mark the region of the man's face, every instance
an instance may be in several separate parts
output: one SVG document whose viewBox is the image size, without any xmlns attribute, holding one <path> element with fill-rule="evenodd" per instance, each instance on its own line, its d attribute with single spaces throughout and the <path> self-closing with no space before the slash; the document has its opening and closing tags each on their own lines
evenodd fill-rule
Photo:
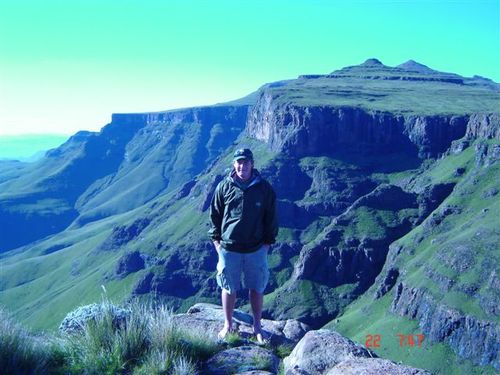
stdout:
<svg viewBox="0 0 500 375">
<path fill-rule="evenodd" d="M 250 159 L 238 159 L 240 160 L 235 160 L 233 163 L 234 168 L 239 179 L 243 180 L 244 181 L 248 180 L 251 176 L 252 175 L 253 163 Z"/>
</svg>

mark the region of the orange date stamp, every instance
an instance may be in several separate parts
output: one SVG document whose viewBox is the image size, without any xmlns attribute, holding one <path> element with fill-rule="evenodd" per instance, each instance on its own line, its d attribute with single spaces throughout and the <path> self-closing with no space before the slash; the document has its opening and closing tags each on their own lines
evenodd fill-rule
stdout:
<svg viewBox="0 0 500 375">
<path fill-rule="evenodd" d="M 424 334 L 404 334 L 398 333 L 397 336 L 394 336 L 393 339 L 399 339 L 399 347 L 408 347 L 412 348 L 416 347 L 420 348 L 424 340 Z M 367 348 L 380 348 L 382 341 L 382 335 L 378 334 L 373 335 L 371 334 L 366 335 L 365 346 Z"/>
</svg>

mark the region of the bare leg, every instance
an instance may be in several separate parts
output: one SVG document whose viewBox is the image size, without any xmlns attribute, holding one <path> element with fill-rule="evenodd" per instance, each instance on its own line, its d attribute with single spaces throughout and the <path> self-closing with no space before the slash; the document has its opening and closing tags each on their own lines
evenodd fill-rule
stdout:
<svg viewBox="0 0 500 375">
<path fill-rule="evenodd" d="M 253 289 L 249 289 L 249 297 L 253 315 L 253 330 L 256 335 L 262 333 L 261 322 L 263 303 L 263 294 L 258 292 Z"/>
<path fill-rule="evenodd" d="M 236 293 L 231 294 L 227 292 L 224 288 L 222 291 L 221 298 L 225 321 L 223 329 L 219 333 L 219 338 L 224 338 L 228 332 L 232 331 L 232 321 L 236 298 Z"/>
</svg>

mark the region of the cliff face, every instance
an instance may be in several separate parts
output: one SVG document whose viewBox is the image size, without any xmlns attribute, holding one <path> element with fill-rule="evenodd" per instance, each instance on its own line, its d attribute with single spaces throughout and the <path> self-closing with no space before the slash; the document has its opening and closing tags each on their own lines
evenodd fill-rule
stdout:
<svg viewBox="0 0 500 375">
<path fill-rule="evenodd" d="M 403 286 L 404 271 L 385 262 L 391 244 L 421 224 L 444 200 L 457 194 L 466 195 L 465 190 L 454 194 L 454 186 L 467 171 L 464 167 L 456 167 L 452 179 L 440 183 L 434 177 L 422 186 L 407 186 L 408 181 L 400 183 L 404 190 L 394 186 L 372 186 L 356 202 L 339 199 L 342 191 L 339 186 L 346 185 L 345 173 L 322 165 L 311 173 L 305 167 L 294 173 L 295 166 L 285 164 L 288 174 L 307 176 L 300 184 L 295 184 L 295 196 L 282 190 L 287 201 L 279 207 L 286 212 L 282 221 L 285 226 L 305 228 L 317 218 L 309 214 L 337 216 L 312 242 L 303 242 L 289 280 L 274 292 L 266 304 L 266 314 L 282 317 L 294 317 L 317 328 L 339 314 L 348 304 L 371 286 L 385 264 L 387 269 L 377 284 L 379 297 L 398 285 L 391 312 L 418 320 L 422 329 L 432 342 L 447 342 L 459 356 L 470 359 L 476 364 L 498 366 L 498 324 L 461 312 L 420 289 Z M 301 160 L 313 157 L 345 158 L 351 162 L 355 154 L 367 178 L 370 170 L 363 167 L 368 159 L 385 155 L 409 155 L 420 159 L 446 157 L 451 154 L 458 155 L 478 139 L 500 139 L 500 120 L 497 113 L 476 113 L 452 115 L 423 115 L 394 113 L 346 106 L 302 105 L 294 101 L 284 101 L 281 95 L 272 90 L 263 90 L 255 106 L 250 111 L 246 131 L 248 135 L 266 142 L 275 152 L 280 152 L 291 160 Z M 459 283 L 426 266 L 425 274 L 445 295 L 457 293 L 471 297 L 481 286 Z M 430 217 L 424 224 L 424 228 L 437 226 L 449 216 L 462 214 L 462 208 L 448 205 Z M 476 164 L 491 167 L 494 151 L 486 146 L 476 146 Z M 484 292 L 478 299 L 482 309 L 488 314 L 498 309 L 492 307 L 491 292 Z M 281 182 L 294 180 L 289 175 L 281 175 L 279 167 L 271 180 L 281 193 Z M 309 199 L 323 194 L 326 198 L 320 206 Z M 382 222 L 382 235 L 372 229 Z M 454 250 L 450 247 L 442 250 L 442 257 Z M 336 184 L 328 183 L 331 176 Z M 304 222 L 298 226 L 299 217 Z M 319 189 L 318 180 L 323 180 Z M 352 228 L 361 228 L 358 233 Z"/>
<path fill-rule="evenodd" d="M 500 139 L 500 114 L 496 113 L 490 114 L 475 114 L 471 116 L 467 124 L 466 137 L 474 139 L 478 138 L 495 139 Z"/>
<path fill-rule="evenodd" d="M 420 194 L 409 193 L 396 186 L 384 184 L 358 199 L 344 212 L 334 218 L 312 242 L 303 244 L 290 279 L 284 287 L 275 291 L 275 303 L 268 305 L 268 309 L 279 316 L 291 316 L 304 321 L 314 327 L 319 327 L 338 315 L 344 307 L 367 290 L 374 282 L 385 263 L 391 243 L 405 235 L 414 228 L 433 210 L 438 206 L 451 190 L 447 188 L 447 194 L 435 195 L 425 191 Z M 294 307 L 295 301 L 286 297 L 297 292 L 304 283 L 312 283 L 316 302 L 307 306 L 303 306 L 298 312 Z M 315 310 L 318 305 L 322 306 L 321 318 L 315 315 Z"/>
<path fill-rule="evenodd" d="M 395 313 L 419 321 L 421 329 L 425 332 L 426 338 L 435 342 L 447 342 L 460 356 L 471 360 L 480 365 L 491 365 L 500 371 L 500 327 L 490 321 L 478 319 L 472 316 L 467 315 L 439 303 L 431 296 L 423 290 L 410 287 L 404 283 L 399 283 L 396 287 L 391 309 Z"/>
<path fill-rule="evenodd" d="M 463 137 L 467 128 L 468 116 L 430 116 L 402 115 L 351 107 L 315 106 L 305 107 L 276 101 L 272 93 L 264 91 L 250 113 L 246 130 L 249 136 L 265 141 L 276 151 L 283 151 L 292 156 L 297 157 L 308 155 L 328 155 L 340 149 L 363 152 L 367 154 L 375 152 L 382 153 L 401 151 L 411 154 L 418 154 L 421 158 L 434 157 L 447 150 L 453 140 Z"/>
<path fill-rule="evenodd" d="M 159 194 L 178 188 L 201 172 L 217 158 L 236 138 L 243 131 L 248 111 L 247 106 L 219 106 L 186 109 L 161 113 L 137 114 L 113 114 L 113 124 L 144 123 L 143 127 L 130 141 L 127 145 L 122 163 L 115 173 L 95 182 L 78 200 L 77 207 L 81 215 L 78 221 L 80 225 L 99 218 L 130 210 L 154 198 Z"/>
</svg>

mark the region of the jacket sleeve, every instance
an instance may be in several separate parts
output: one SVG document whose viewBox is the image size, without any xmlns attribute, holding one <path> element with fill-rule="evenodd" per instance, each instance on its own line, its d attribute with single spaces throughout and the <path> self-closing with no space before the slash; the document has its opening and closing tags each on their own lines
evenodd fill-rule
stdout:
<svg viewBox="0 0 500 375">
<path fill-rule="evenodd" d="M 264 237 L 263 242 L 266 244 L 274 244 L 276 241 L 276 237 L 278 233 L 278 224 L 276 208 L 276 195 L 274 191 L 270 185 L 268 185 L 269 189 L 268 196 L 264 218 Z"/>
<path fill-rule="evenodd" d="M 210 210 L 209 217 L 210 215 L 210 228 L 208 232 L 210 238 L 214 241 L 221 241 L 221 229 L 224 211 L 224 204 L 222 190 L 220 183 L 216 188 L 213 196 L 211 201 Z"/>
</svg>

